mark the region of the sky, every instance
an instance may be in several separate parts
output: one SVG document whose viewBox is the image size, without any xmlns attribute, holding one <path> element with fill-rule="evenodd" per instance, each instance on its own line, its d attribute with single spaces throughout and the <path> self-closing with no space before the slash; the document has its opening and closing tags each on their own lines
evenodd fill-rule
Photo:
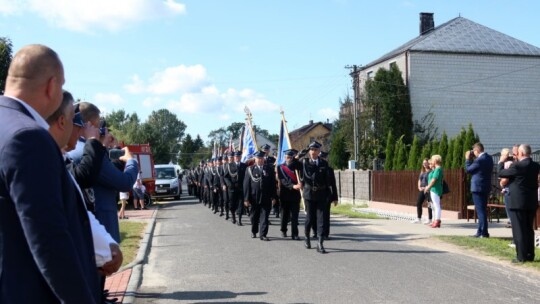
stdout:
<svg viewBox="0 0 540 304">
<path fill-rule="evenodd" d="M 0 36 L 12 40 L 14 53 L 24 45 L 37 43 L 49 46 L 59 54 L 64 65 L 66 81 L 64 87 L 78 99 L 95 103 L 105 114 L 122 108 L 128 113 L 136 113 L 143 122 L 154 110 L 168 109 L 187 125 L 186 133 L 207 140 L 208 132 L 245 120 L 246 105 L 252 113 L 253 123 L 277 135 L 283 110 L 289 132 L 310 122 L 332 122 L 338 118 L 339 102 L 352 93 L 350 71 L 346 66 L 366 64 L 419 35 L 419 12 L 433 12 L 436 26 L 460 16 L 536 46 L 540 48 L 540 17 L 540 1 L 530 0 L 503 1 L 497 0 L 454 1 L 422 0 L 277 0 L 271 1 L 227 0 L 0 0 Z"/>
</svg>

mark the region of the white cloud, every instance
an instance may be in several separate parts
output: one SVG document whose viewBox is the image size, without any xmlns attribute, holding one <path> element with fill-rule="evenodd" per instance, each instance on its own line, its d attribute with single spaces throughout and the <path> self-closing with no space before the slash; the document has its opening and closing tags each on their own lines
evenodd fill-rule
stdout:
<svg viewBox="0 0 540 304">
<path fill-rule="evenodd" d="M 206 69 L 201 65 L 195 65 L 191 66 L 179 65 L 180 66 L 169 67 L 161 71 L 156 72 L 147 82 L 143 81 L 138 75 L 133 75 L 131 78 L 131 82 L 123 87 L 131 94 L 150 93 L 156 95 L 164 95 L 178 93 L 183 93 L 196 92 L 209 85 L 208 84 Z"/>
<path fill-rule="evenodd" d="M 97 106 L 100 110 L 102 114 L 109 114 L 110 112 L 123 107 L 127 103 L 120 95 L 112 93 L 97 93 L 91 102 Z"/>
<path fill-rule="evenodd" d="M 136 94 L 143 93 L 145 90 L 144 86 L 145 86 L 144 82 L 142 81 L 138 75 L 133 75 L 131 79 L 132 81 L 133 82 L 124 86 L 124 87 L 129 93 Z"/>
<path fill-rule="evenodd" d="M 163 1 L 155 0 L 79 0 L 28 0 L 12 1 L 0 0 L 0 12 L 9 13 L 14 13 L 22 11 L 29 11 L 35 13 L 57 27 L 63 28 L 74 31 L 85 32 L 90 32 L 98 29 L 103 29 L 111 31 L 116 31 L 130 26 L 131 24 L 150 19 L 157 19 L 186 13 L 186 6 L 174 0 L 167 0 Z"/>
<path fill-rule="evenodd" d="M 130 93 L 150 95 L 143 102 L 144 106 L 151 107 L 161 102 L 161 98 L 167 97 L 166 107 L 173 112 L 193 114 L 218 114 L 219 119 L 226 120 L 230 119 L 232 113 L 243 113 L 245 105 L 249 107 L 252 112 L 266 113 L 279 111 L 279 106 L 266 99 L 264 95 L 258 93 L 252 89 L 238 89 L 230 88 L 223 92 L 210 82 L 205 66 L 199 65 L 180 65 L 166 68 L 153 74 L 148 80 L 141 79 L 138 75 L 131 76 L 131 82 L 123 87 Z"/>
<path fill-rule="evenodd" d="M 112 93 L 97 93 L 94 98 L 95 103 L 100 104 L 105 104 L 109 106 L 120 106 L 125 104 L 126 102 L 120 95 Z"/>
<path fill-rule="evenodd" d="M 196 90 L 207 83 L 206 69 L 201 65 L 187 66 L 181 65 L 179 66 L 166 68 L 164 71 L 156 73 L 150 80 L 147 91 L 154 94 L 169 94 L 179 92 L 188 92 Z"/>
<path fill-rule="evenodd" d="M 149 97 L 142 101 L 143 106 L 148 107 L 153 107 L 161 103 L 161 99 L 158 97 Z"/>
<path fill-rule="evenodd" d="M 335 109 L 329 108 L 323 108 L 318 111 L 318 115 L 319 115 L 322 121 L 326 121 L 326 119 L 329 119 L 331 123 L 334 120 L 339 118 L 339 114 Z"/>
<path fill-rule="evenodd" d="M 19 12 L 23 9 L 23 7 L 20 2 L 17 2 L 13 0 L 0 0 L 0 13 L 3 14 L 8 15 L 15 14 Z"/>
</svg>

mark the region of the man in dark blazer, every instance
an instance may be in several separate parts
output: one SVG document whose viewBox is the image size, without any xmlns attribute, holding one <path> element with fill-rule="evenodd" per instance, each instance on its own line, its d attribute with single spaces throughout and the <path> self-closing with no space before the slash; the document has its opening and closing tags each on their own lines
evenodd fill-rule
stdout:
<svg viewBox="0 0 540 304">
<path fill-rule="evenodd" d="M 299 161 L 293 157 L 297 156 L 298 151 L 294 149 L 291 149 L 284 151 L 285 162 L 277 166 L 278 178 L 279 185 L 278 188 L 279 198 L 282 210 L 281 227 L 282 236 L 287 237 L 287 228 L 289 221 L 291 224 L 291 237 L 294 241 L 299 239 L 298 222 L 300 208 L 301 194 L 301 188 L 299 184 L 297 173 L 299 169 Z"/>
<path fill-rule="evenodd" d="M 255 158 L 255 164 L 247 168 L 243 183 L 244 205 L 252 207 L 250 215 L 252 228 L 252 238 L 256 238 L 256 234 L 260 231 L 260 240 L 269 241 L 267 235 L 269 227 L 269 215 L 272 204 L 276 202 L 277 198 L 275 172 L 274 167 L 264 162 L 264 152 L 259 151 L 254 154 Z"/>
<path fill-rule="evenodd" d="M 498 164 L 499 170 L 498 176 L 502 178 L 509 178 L 509 194 L 510 198 L 509 203 L 510 218 L 512 225 L 513 240 L 516 247 L 516 258 L 511 262 L 516 263 L 520 263 L 534 260 L 535 252 L 533 222 L 538 206 L 538 175 L 540 171 L 540 165 L 530 158 L 531 148 L 529 145 L 521 144 L 518 150 L 518 161 L 511 165 L 508 169 L 504 169 L 504 163 L 507 158 L 502 156 Z"/>
<path fill-rule="evenodd" d="M 318 241 L 317 246 L 317 251 L 324 254 L 326 251 L 323 245 L 324 239 L 323 235 L 325 230 L 324 211 L 329 201 L 334 202 L 338 200 L 337 195 L 337 191 L 333 189 L 333 185 L 329 171 L 330 171 L 328 162 L 319 157 L 321 144 L 315 141 L 309 145 L 309 151 L 308 156 L 301 161 L 300 178 L 303 189 L 303 197 L 307 213 L 305 224 L 305 247 L 309 249 L 311 248 L 309 233 L 316 221 Z"/>
<path fill-rule="evenodd" d="M 472 151 L 467 151 L 465 155 L 466 162 L 465 165 L 467 173 L 472 175 L 471 182 L 471 187 L 472 197 L 477 215 L 478 215 L 478 226 L 476 234 L 472 236 L 481 238 L 485 237 L 489 237 L 488 229 L 487 210 L 487 204 L 492 185 L 491 183 L 491 179 L 493 168 L 493 158 L 484 151 L 484 146 L 480 143 L 475 143 Z"/>
<path fill-rule="evenodd" d="M 239 207 L 241 208 L 243 199 L 242 190 L 243 192 L 243 180 L 245 175 L 246 165 L 240 162 L 241 153 L 240 151 L 236 152 L 232 151 L 234 152 L 230 152 L 229 162 L 223 168 L 224 172 L 223 177 L 223 183 L 225 191 L 227 191 L 229 200 L 228 201 L 228 206 L 226 206 L 226 210 L 230 210 L 232 217 L 232 223 L 235 224 L 237 223 L 236 218 L 236 214 Z M 242 226 L 241 220 L 242 212 L 239 213 L 238 225 Z"/>
<path fill-rule="evenodd" d="M 5 96 L 0 97 L 0 121 L 4 122 L 0 140 L 0 303 L 99 303 L 99 286 L 91 230 L 86 210 L 68 174 L 59 148 L 47 130 L 48 126 L 44 119 L 51 115 L 60 105 L 64 80 L 63 66 L 57 54 L 48 47 L 40 45 L 28 45 L 17 52 L 10 65 L 6 82 Z"/>
</svg>

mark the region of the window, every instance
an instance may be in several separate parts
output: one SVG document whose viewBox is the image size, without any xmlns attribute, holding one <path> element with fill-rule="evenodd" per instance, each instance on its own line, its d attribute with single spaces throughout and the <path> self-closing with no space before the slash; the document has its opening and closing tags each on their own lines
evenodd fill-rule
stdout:
<svg viewBox="0 0 540 304">
<path fill-rule="evenodd" d="M 373 72 L 374 71 L 369 71 L 367 74 L 367 78 L 370 79 L 372 79 L 374 77 Z"/>
<path fill-rule="evenodd" d="M 389 66 L 390 68 L 395 67 L 397 67 L 397 65 L 396 61 L 392 61 L 394 62 L 390 62 Z"/>
</svg>

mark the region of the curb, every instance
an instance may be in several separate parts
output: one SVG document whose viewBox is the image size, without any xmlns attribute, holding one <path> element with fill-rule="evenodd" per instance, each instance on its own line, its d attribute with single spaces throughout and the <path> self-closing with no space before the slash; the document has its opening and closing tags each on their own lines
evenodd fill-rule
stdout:
<svg viewBox="0 0 540 304">
<path fill-rule="evenodd" d="M 151 219 L 149 226 L 146 228 L 143 239 L 141 241 L 141 246 L 138 251 L 137 255 L 134 261 L 122 267 L 117 271 L 120 272 L 127 269 L 132 268 L 132 272 L 130 277 L 129 282 L 124 295 L 122 303 L 125 304 L 130 304 L 134 303 L 136 292 L 140 284 L 141 279 L 142 275 L 142 265 L 146 260 L 148 254 L 150 250 L 150 245 L 152 241 L 153 233 L 155 226 L 156 219 L 159 208 L 158 206 Z"/>
</svg>

